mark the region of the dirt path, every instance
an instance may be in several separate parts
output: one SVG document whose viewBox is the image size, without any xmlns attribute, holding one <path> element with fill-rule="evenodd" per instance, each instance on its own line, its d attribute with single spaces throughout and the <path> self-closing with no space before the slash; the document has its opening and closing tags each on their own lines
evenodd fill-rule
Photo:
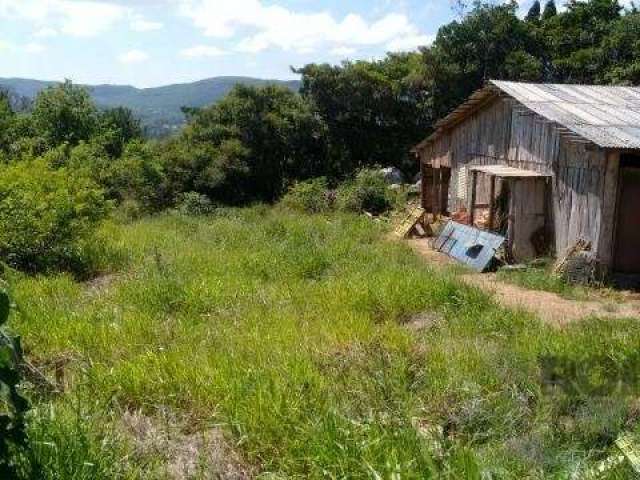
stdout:
<svg viewBox="0 0 640 480">
<path fill-rule="evenodd" d="M 511 284 L 499 281 L 494 274 L 465 273 L 458 278 L 485 291 L 490 291 L 498 302 L 507 307 L 517 309 L 523 309 L 534 313 L 545 322 L 559 326 L 593 316 L 613 318 L 619 318 L 640 317 L 640 302 L 637 298 L 617 303 L 593 300 L 572 300 L 563 298 L 556 294 L 542 291 L 530 290 Z M 438 268 L 445 268 L 457 263 L 445 255 L 431 249 L 426 240 L 409 240 L 409 245 L 432 265 Z"/>
</svg>

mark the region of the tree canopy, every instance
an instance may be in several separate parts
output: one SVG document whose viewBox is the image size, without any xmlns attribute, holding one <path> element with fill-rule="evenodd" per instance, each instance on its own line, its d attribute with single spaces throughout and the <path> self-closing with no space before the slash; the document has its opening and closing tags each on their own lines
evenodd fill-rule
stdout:
<svg viewBox="0 0 640 480">
<path fill-rule="evenodd" d="M 360 168 L 377 164 L 384 165 L 396 165 L 405 169 L 411 168 L 407 146 L 423 135 L 430 124 L 429 97 L 422 87 L 421 80 L 418 75 L 421 59 L 419 54 L 409 53 L 405 54 L 390 54 L 384 60 L 371 62 L 343 62 L 340 66 L 310 64 L 298 71 L 302 74 L 303 84 L 301 92 L 316 110 L 318 115 L 326 124 L 328 131 L 330 163 L 327 174 L 338 177 L 347 175 Z"/>
<path fill-rule="evenodd" d="M 55 147 L 65 143 L 75 145 L 92 137 L 96 129 L 98 116 L 98 111 L 87 90 L 81 87 L 76 86 L 69 80 L 59 86 L 50 87 L 37 96 L 31 117 L 34 126 L 49 147 Z"/>
</svg>

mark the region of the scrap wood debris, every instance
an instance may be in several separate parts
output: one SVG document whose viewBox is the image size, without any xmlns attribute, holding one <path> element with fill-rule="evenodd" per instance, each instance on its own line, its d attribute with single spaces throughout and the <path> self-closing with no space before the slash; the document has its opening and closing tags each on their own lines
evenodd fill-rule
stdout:
<svg viewBox="0 0 640 480">
<path fill-rule="evenodd" d="M 617 438 L 615 444 L 620 453 L 616 453 L 599 462 L 596 466 L 587 470 L 581 475 L 574 475 L 573 478 L 583 480 L 597 480 L 603 478 L 614 469 L 626 464 L 630 466 L 636 474 L 640 474 L 640 454 L 636 445 L 635 438 L 628 433 Z"/>
<path fill-rule="evenodd" d="M 553 272 L 571 284 L 590 285 L 596 284 L 601 280 L 599 260 L 592 250 L 592 243 L 581 238 L 571 247 L 564 254 L 555 265 Z"/>
<path fill-rule="evenodd" d="M 419 206 L 414 206 L 400 223 L 395 230 L 396 235 L 401 238 L 407 238 L 415 233 L 419 236 L 426 236 L 430 232 L 428 225 L 425 224 L 426 211 Z"/>
</svg>

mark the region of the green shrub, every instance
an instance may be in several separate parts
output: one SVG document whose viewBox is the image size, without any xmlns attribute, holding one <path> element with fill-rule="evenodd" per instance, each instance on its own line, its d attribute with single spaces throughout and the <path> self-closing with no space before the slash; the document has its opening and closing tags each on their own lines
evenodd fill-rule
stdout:
<svg viewBox="0 0 640 480">
<path fill-rule="evenodd" d="M 56 269 L 70 269 L 76 271 L 82 263 L 82 246 L 91 237 L 96 227 L 108 211 L 109 204 L 105 200 L 102 190 L 92 181 L 77 171 L 69 172 L 66 168 L 54 169 L 44 160 L 38 159 L 11 164 L 0 171 L 0 258 L 11 266 L 22 270 L 37 271 Z"/>
<path fill-rule="evenodd" d="M 5 332 L 3 326 L 8 319 L 10 308 L 10 303 L 8 295 L 4 290 L 0 290 L 0 478 L 16 478 L 17 472 L 15 454 L 27 447 L 27 441 L 24 418 L 29 408 L 29 403 L 19 392 L 18 387 L 20 380 L 19 364 L 22 353 L 19 340 Z"/>
<path fill-rule="evenodd" d="M 126 199 L 119 203 L 116 209 L 114 214 L 114 218 L 118 221 L 122 223 L 126 223 L 138 220 L 144 216 L 145 210 L 136 199 Z"/>
<path fill-rule="evenodd" d="M 215 207 L 211 200 L 205 195 L 195 192 L 187 192 L 180 195 L 178 200 L 177 207 L 178 212 L 185 215 L 206 215 L 212 213 L 215 209 Z"/>
<path fill-rule="evenodd" d="M 382 174 L 375 170 L 367 169 L 363 169 L 356 175 L 355 179 L 340 186 L 337 192 L 337 205 L 342 210 L 356 212 L 367 212 L 377 215 L 388 211 L 392 206 L 392 199 L 388 187 Z"/>
<path fill-rule="evenodd" d="M 333 196 L 328 187 L 326 178 L 322 177 L 307 181 L 295 183 L 289 190 L 283 199 L 283 204 L 287 207 L 295 210 L 312 213 L 319 213 L 331 210 L 333 203 Z"/>
<path fill-rule="evenodd" d="M 163 188 L 165 177 L 154 148 L 151 144 L 136 140 L 127 144 L 121 157 L 111 160 L 107 174 L 99 183 L 105 187 L 107 196 L 120 202 L 125 202 L 129 200 L 135 200 L 143 213 L 157 211 L 166 206 L 168 201 Z"/>
</svg>

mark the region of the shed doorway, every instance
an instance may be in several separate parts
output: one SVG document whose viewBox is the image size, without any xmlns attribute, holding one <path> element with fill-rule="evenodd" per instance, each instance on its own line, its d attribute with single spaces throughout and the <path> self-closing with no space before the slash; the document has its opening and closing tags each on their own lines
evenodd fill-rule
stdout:
<svg viewBox="0 0 640 480">
<path fill-rule="evenodd" d="M 451 175 L 451 169 L 448 167 L 435 168 L 429 165 L 422 164 L 421 170 L 422 178 L 422 196 L 422 208 L 428 213 L 436 215 L 446 215 L 448 211 L 449 186 Z"/>
<path fill-rule="evenodd" d="M 616 273 L 627 274 L 640 274 L 640 157 L 628 155 L 621 158 L 619 181 L 618 213 L 616 235 L 616 246 L 614 258 L 614 269 Z"/>
<path fill-rule="evenodd" d="M 497 165 L 476 165 L 469 168 L 471 175 L 471 197 L 469 201 L 469 225 L 474 226 L 505 235 L 507 240 L 506 253 L 507 261 L 518 262 L 528 261 L 548 253 L 549 233 L 548 205 L 550 178 L 548 174 L 499 164 Z M 479 174 L 489 177 L 489 192 L 486 203 L 477 203 L 478 198 Z M 477 210 L 489 211 L 487 217 L 478 223 Z M 502 213 L 497 215 L 498 206 L 502 203 L 496 196 L 505 198 L 506 202 L 500 209 Z M 500 193 L 497 188 L 498 179 L 501 184 Z"/>
</svg>

